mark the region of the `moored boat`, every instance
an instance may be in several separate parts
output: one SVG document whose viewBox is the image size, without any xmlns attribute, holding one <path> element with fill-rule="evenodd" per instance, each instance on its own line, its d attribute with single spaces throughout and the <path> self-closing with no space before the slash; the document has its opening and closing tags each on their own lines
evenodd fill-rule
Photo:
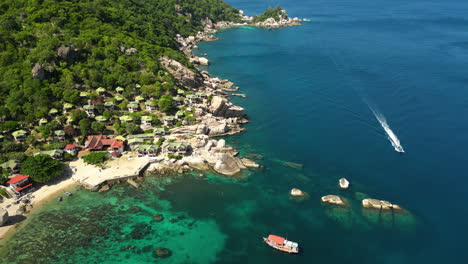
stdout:
<svg viewBox="0 0 468 264">
<path fill-rule="evenodd" d="M 299 248 L 298 243 L 290 241 L 282 237 L 274 235 L 269 235 L 268 238 L 263 238 L 264 241 L 270 246 L 278 250 L 283 251 L 289 253 L 297 253 L 299 252 Z"/>
</svg>

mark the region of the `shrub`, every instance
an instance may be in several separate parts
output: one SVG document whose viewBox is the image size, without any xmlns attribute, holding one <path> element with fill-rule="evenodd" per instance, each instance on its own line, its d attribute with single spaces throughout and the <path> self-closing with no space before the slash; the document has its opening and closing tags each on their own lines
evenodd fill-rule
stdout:
<svg viewBox="0 0 468 264">
<path fill-rule="evenodd" d="M 107 160 L 108 157 L 107 152 L 94 152 L 83 157 L 83 159 L 86 163 L 91 164 L 98 164 L 102 163 Z"/>
</svg>

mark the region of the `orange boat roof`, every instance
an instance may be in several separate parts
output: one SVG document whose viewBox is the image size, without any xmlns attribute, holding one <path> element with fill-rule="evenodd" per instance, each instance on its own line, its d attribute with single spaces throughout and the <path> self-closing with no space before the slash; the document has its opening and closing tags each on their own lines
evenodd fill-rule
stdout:
<svg viewBox="0 0 468 264">
<path fill-rule="evenodd" d="M 285 239 L 285 238 L 274 235 L 269 235 L 268 237 L 268 241 L 269 240 L 275 243 L 279 244 L 283 244 Z"/>
</svg>

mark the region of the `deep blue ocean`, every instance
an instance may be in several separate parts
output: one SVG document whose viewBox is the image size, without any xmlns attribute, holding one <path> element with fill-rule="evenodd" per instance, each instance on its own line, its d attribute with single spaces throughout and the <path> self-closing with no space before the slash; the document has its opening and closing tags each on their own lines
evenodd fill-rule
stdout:
<svg viewBox="0 0 468 264">
<path fill-rule="evenodd" d="M 229 0 L 230 4 L 250 15 L 259 14 L 268 7 L 280 4 L 290 16 L 311 19 L 301 26 L 270 30 L 247 27 L 227 29 L 217 34 L 219 41 L 199 43 L 198 54 L 205 54 L 212 64 L 206 68 L 212 75 L 233 81 L 248 98 L 233 97 L 232 101 L 246 109 L 250 122 L 242 134 L 225 138 L 229 143 L 239 148 L 241 155 L 256 154 L 262 169 L 249 171 L 241 182 L 209 174 L 204 180 L 189 175 L 173 178 L 147 177 L 140 191 L 122 184 L 103 194 L 79 191 L 61 203 L 54 200 L 32 216 L 9 241 L 3 263 L 345 263 L 464 263 L 468 257 L 468 209 L 466 205 L 468 122 L 464 117 L 468 112 L 468 1 L 402 0 L 291 0 L 287 1 Z M 268 234 L 282 235 L 300 244 L 302 254 L 290 255 L 270 249 L 261 239 Z M 381 212 L 361 209 L 361 200 L 366 197 L 387 200 L 404 208 L 402 213 Z M 396 152 L 374 113 L 385 119 L 407 153 Z M 319 197 L 334 193 L 346 199 L 348 207 L 336 207 L 322 204 Z M 167 259 L 155 259 L 151 252 L 158 246 L 169 247 L 174 253 Z M 290 198 L 288 192 L 295 187 L 308 193 L 308 200 L 298 201 Z M 349 190 L 340 190 L 336 184 L 342 176 L 352 182 Z M 154 222 L 154 213 L 163 213 L 164 221 Z M 288 162 L 303 164 L 303 168 Z"/>
</svg>

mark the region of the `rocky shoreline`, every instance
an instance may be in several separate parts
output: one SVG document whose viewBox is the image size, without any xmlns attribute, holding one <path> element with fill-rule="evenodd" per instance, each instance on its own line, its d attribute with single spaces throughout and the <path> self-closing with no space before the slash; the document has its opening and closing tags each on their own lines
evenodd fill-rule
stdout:
<svg viewBox="0 0 468 264">
<path fill-rule="evenodd" d="M 197 72 L 190 69 L 179 62 L 166 57 L 161 57 L 159 61 L 183 85 L 189 87 L 195 92 L 205 92 L 207 98 L 201 103 L 192 105 L 197 122 L 195 125 L 184 124 L 183 126 L 171 129 L 171 134 L 165 138 L 189 144 L 192 148 L 191 153 L 179 160 L 161 157 L 156 159 L 148 168 L 147 173 L 157 173 L 172 172 L 181 173 L 192 170 L 198 170 L 202 171 L 211 170 L 223 175 L 232 176 L 248 168 L 258 168 L 260 165 L 249 159 L 243 157 L 239 157 L 236 149 L 226 144 L 224 139 L 212 139 L 216 137 L 237 134 L 244 130 L 241 125 L 248 122 L 244 109 L 231 103 L 228 99 L 228 92 L 236 92 L 239 88 L 229 81 L 213 77 L 206 71 Z M 192 64 L 205 66 L 210 64 L 207 58 L 194 56 L 193 49 L 198 48 L 197 43 L 203 41 L 213 41 L 218 39 L 213 34 L 221 29 L 245 25 L 272 28 L 300 25 L 303 20 L 296 18 L 288 18 L 284 9 L 279 21 L 271 18 L 261 22 L 251 23 L 253 17 L 242 16 L 243 23 L 223 22 L 213 23 L 209 18 L 205 18 L 202 22 L 204 29 L 193 36 L 184 37 L 177 35 L 177 40 L 180 50 Z M 247 95 L 234 93 L 230 95 L 245 97 Z"/>
</svg>

